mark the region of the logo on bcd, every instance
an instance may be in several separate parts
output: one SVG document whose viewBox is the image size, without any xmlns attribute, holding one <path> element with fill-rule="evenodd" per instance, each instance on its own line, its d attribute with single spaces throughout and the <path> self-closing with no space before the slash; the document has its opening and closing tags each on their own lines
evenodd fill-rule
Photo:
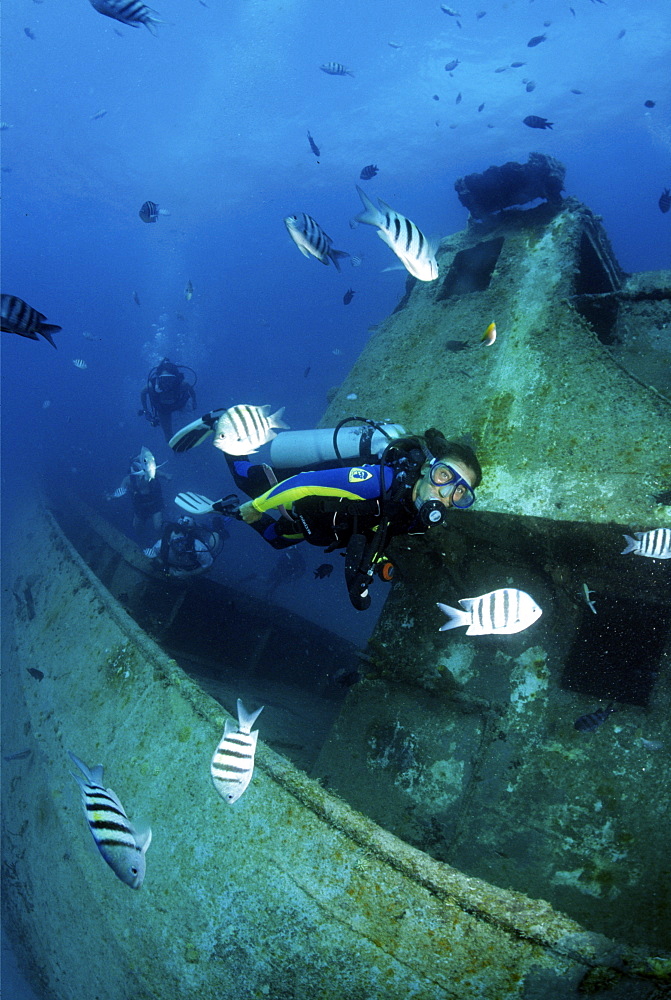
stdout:
<svg viewBox="0 0 671 1000">
<path fill-rule="evenodd" d="M 372 473 L 362 468 L 351 468 L 348 477 L 349 482 L 360 482 L 372 478 Z"/>
</svg>

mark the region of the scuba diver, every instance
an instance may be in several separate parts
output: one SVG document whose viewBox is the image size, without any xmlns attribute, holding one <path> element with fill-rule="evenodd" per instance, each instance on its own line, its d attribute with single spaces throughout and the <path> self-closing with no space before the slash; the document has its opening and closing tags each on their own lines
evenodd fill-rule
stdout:
<svg viewBox="0 0 671 1000">
<path fill-rule="evenodd" d="M 192 411 L 196 408 L 195 386 L 197 378 L 194 371 L 187 366 L 174 364 L 168 358 L 164 359 L 148 373 L 146 386 L 141 390 L 141 408 L 138 412 L 138 416 L 145 416 L 152 426 L 161 426 L 167 442 L 172 437 L 172 413 L 184 410 L 190 399 Z M 193 378 L 192 382 L 187 379 L 185 372 L 190 373 Z"/>
<path fill-rule="evenodd" d="M 137 531 L 141 530 L 150 518 L 155 531 L 160 531 L 162 522 L 162 513 L 164 506 L 162 487 L 159 477 L 168 480 L 172 478 L 170 474 L 163 472 L 156 464 L 153 454 L 144 445 L 140 453 L 131 460 L 128 473 L 114 492 L 105 496 L 109 500 L 119 498 L 129 493 L 131 494 L 133 513 L 133 528 Z"/>
<path fill-rule="evenodd" d="M 223 547 L 224 541 L 228 534 L 223 526 L 217 525 L 216 530 L 204 525 L 197 525 L 191 517 L 183 516 L 176 521 L 164 524 L 162 535 L 153 547 L 144 550 L 144 554 L 151 559 L 155 559 L 158 567 L 171 577 L 182 578 L 201 575 L 209 571 Z"/>
<path fill-rule="evenodd" d="M 316 435 L 333 434 L 332 451 L 336 461 L 328 459 L 309 471 L 293 471 L 278 483 L 270 466 L 250 463 L 248 459 L 226 455 L 236 486 L 253 499 L 238 506 L 234 493 L 214 503 L 196 494 L 180 494 L 175 501 L 193 514 L 216 510 L 245 521 L 277 550 L 305 541 L 323 547 L 327 553 L 345 547 L 345 576 L 351 603 L 360 611 L 371 605 L 368 590 L 376 572 L 390 580 L 394 570 L 385 554 L 385 546 L 397 535 L 424 533 L 429 527 L 448 523 L 451 509 L 466 510 L 475 502 L 475 489 L 483 479 L 480 463 L 470 446 L 447 440 L 439 430 L 430 427 L 423 435 L 391 437 L 390 428 L 398 435 L 398 425 L 382 425 L 359 417 L 344 420 L 332 431 L 316 431 Z M 344 464 L 338 446 L 338 435 L 344 423 L 363 422 L 359 447 L 360 465 Z M 388 439 L 376 465 L 375 448 L 371 448 L 374 432 Z M 288 439 L 309 432 L 285 432 L 274 440 L 289 449 Z M 277 520 L 268 513 L 275 508 L 281 512 Z"/>
</svg>

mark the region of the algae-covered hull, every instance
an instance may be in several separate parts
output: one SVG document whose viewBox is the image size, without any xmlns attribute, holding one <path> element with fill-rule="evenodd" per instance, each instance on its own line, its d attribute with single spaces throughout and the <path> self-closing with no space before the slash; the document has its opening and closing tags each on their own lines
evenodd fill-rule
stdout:
<svg viewBox="0 0 671 1000">
<path fill-rule="evenodd" d="M 252 785 L 234 809 L 217 796 L 209 777 L 209 760 L 222 732 L 225 714 L 135 623 L 94 576 L 39 501 L 27 503 L 13 526 L 13 536 L 31 543 L 8 545 L 5 561 L 5 647 L 3 744 L 6 756 L 20 754 L 3 767 L 3 917 L 22 961 L 35 984 L 57 999 L 207 1000 L 232 995 L 242 998 L 412 998 L 423 1000 L 576 995 L 578 983 L 617 983 L 617 997 L 636 997 L 659 972 L 655 965 L 553 910 L 547 903 L 495 887 L 434 860 L 374 824 L 262 743 Z M 106 782 L 119 794 L 131 818 L 150 820 L 153 830 L 145 883 L 137 893 L 121 883 L 99 857 L 84 822 L 77 788 L 68 773 L 68 748 L 90 764 L 103 762 Z"/>
</svg>

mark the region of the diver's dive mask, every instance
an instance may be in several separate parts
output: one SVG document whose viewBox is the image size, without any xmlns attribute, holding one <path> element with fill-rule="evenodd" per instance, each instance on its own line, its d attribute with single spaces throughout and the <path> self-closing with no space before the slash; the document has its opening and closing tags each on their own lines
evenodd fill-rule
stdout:
<svg viewBox="0 0 671 1000">
<path fill-rule="evenodd" d="M 418 495 L 415 501 L 420 521 L 424 527 L 428 527 L 446 523 L 449 513 L 449 507 L 443 502 L 448 499 L 453 507 L 460 509 L 468 509 L 475 501 L 475 495 L 473 489 L 454 467 L 442 460 L 432 459 L 429 469 L 429 483 L 438 493 L 442 499 L 428 498 Z"/>
<path fill-rule="evenodd" d="M 470 485 L 458 472 L 453 466 L 442 460 L 435 459 L 431 462 L 429 473 L 431 483 L 437 488 L 442 499 L 449 498 L 452 506 L 458 509 L 466 509 L 472 506 L 475 501 L 475 494 L 473 489 Z"/>
</svg>

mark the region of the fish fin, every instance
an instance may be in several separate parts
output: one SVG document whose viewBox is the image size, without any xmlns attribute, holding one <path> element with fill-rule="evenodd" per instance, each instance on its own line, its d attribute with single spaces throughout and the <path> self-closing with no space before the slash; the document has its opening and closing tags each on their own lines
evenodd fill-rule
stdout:
<svg viewBox="0 0 671 1000">
<path fill-rule="evenodd" d="M 139 825 L 133 824 L 132 827 L 136 845 L 142 854 L 146 854 L 152 840 L 152 834 L 151 827 L 147 824 L 141 824 Z"/>
<path fill-rule="evenodd" d="M 284 422 L 282 418 L 286 407 L 282 407 L 277 411 L 270 415 L 270 427 L 278 429 L 290 429 L 289 425 Z"/>
<path fill-rule="evenodd" d="M 253 713 L 248 712 L 245 708 L 241 700 L 242 699 L 237 699 L 237 706 L 238 720 L 240 731 L 244 733 L 250 734 L 251 728 L 256 719 L 263 709 L 264 705 Z M 258 737 L 258 730 L 256 734 Z"/>
<path fill-rule="evenodd" d="M 639 542 L 630 536 L 626 534 L 622 536 L 626 539 L 627 544 L 620 554 L 627 554 L 630 552 L 635 550 L 639 546 Z"/>
<path fill-rule="evenodd" d="M 46 340 L 57 350 L 57 346 L 52 338 L 52 334 L 57 332 L 63 329 L 59 326 L 50 324 L 42 324 L 40 327 L 39 332 L 45 340 Z"/>
<path fill-rule="evenodd" d="M 240 729 L 232 719 L 228 718 L 225 721 L 225 726 L 224 731 L 223 738 L 225 738 L 230 734 L 238 731 Z"/>
<path fill-rule="evenodd" d="M 332 261 L 337 270 L 340 271 L 340 267 L 338 261 L 339 258 L 346 258 L 350 256 L 349 253 L 331 248 L 328 252 L 328 256 Z"/>
<path fill-rule="evenodd" d="M 378 229 L 377 236 L 395 253 L 397 253 L 396 249 L 394 245 L 393 241 L 388 233 L 382 229 Z"/>
<path fill-rule="evenodd" d="M 437 603 L 437 607 L 448 617 L 448 621 L 441 626 L 440 631 L 446 631 L 470 623 L 470 615 L 463 611 L 441 603 Z"/>
<path fill-rule="evenodd" d="M 356 222 L 373 225 L 379 227 L 383 221 L 382 215 L 380 211 L 358 185 L 355 185 L 358 193 L 364 206 L 365 211 L 354 217 Z"/>
<path fill-rule="evenodd" d="M 126 816 L 125 811 L 118 797 L 114 791 L 110 787 L 105 789 L 106 792 L 114 802 L 122 813 Z M 100 770 L 100 781 L 96 781 L 96 784 L 102 784 L 102 768 L 99 764 Z"/>
<path fill-rule="evenodd" d="M 93 782 L 93 774 L 86 764 L 75 755 L 72 751 L 68 750 L 68 754 L 73 762 L 79 769 L 85 777 L 88 782 Z M 70 772 L 79 783 L 81 780 L 80 776 L 71 772 Z M 100 770 L 100 777 L 102 777 L 102 768 L 99 764 Z"/>
</svg>

